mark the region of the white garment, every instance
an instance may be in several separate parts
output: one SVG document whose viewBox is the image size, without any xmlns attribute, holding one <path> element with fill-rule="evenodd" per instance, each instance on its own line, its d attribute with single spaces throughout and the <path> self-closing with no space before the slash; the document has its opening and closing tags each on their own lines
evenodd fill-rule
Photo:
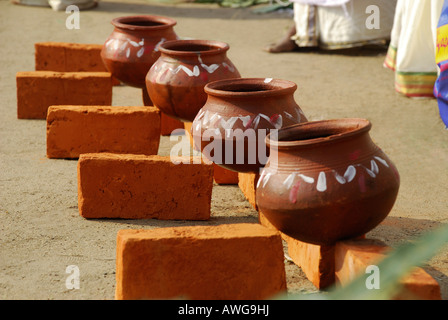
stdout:
<svg viewBox="0 0 448 320">
<path fill-rule="evenodd" d="M 304 4 L 297 2 L 294 3 L 294 19 L 296 27 L 296 35 L 291 38 L 296 41 L 298 46 L 318 46 L 328 49 L 337 49 L 354 47 L 369 44 L 385 43 L 385 41 L 390 39 L 394 16 L 396 3 L 397 0 L 348 0 L 345 4 L 337 6 L 320 6 Z M 374 28 L 370 27 L 371 17 L 374 13 L 369 10 L 372 8 L 377 10 L 377 19 L 378 26 Z"/>
<path fill-rule="evenodd" d="M 444 0 L 398 0 L 393 28 L 391 32 L 391 40 L 385 61 L 383 65 L 395 71 L 395 90 L 409 97 L 426 97 L 433 98 L 433 93 L 434 85 L 437 79 L 438 69 L 436 61 L 437 26 L 441 14 Z"/>
<path fill-rule="evenodd" d="M 435 60 L 438 21 L 442 10 L 444 0 L 398 0 L 393 28 L 391 34 L 391 41 L 390 45 L 397 50 L 396 55 L 396 69 L 401 72 L 437 72 L 437 66 Z"/>
</svg>

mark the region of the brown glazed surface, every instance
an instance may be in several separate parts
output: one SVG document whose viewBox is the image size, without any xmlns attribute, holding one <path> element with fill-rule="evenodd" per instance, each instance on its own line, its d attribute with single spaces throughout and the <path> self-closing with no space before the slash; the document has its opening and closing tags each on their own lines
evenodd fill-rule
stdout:
<svg viewBox="0 0 448 320">
<path fill-rule="evenodd" d="M 384 152 L 374 144 L 369 135 L 371 124 L 367 119 L 333 119 L 306 123 L 279 130 L 277 142 L 268 135 L 266 141 L 270 148 L 270 158 L 259 179 L 256 194 L 256 199 L 259 209 L 274 226 L 287 235 L 305 242 L 322 245 L 331 244 L 339 240 L 361 236 L 376 227 L 389 213 L 395 202 L 399 188 L 400 180 L 397 169 Z"/>
<path fill-rule="evenodd" d="M 204 91 L 204 86 L 210 82 L 223 79 L 235 78 L 239 78 L 240 74 L 234 65 L 228 58 L 226 53 L 229 49 L 228 44 L 222 42 L 205 40 L 176 40 L 163 43 L 160 47 L 161 56 L 154 64 L 149 71 L 146 77 L 146 81 L 147 91 L 154 104 L 164 113 L 185 122 L 192 122 L 198 112 L 205 103 L 207 99 L 207 95 Z"/>
<path fill-rule="evenodd" d="M 101 52 L 101 56 L 106 67 L 115 77 L 127 85 L 144 89 L 145 87 L 145 78 L 148 71 L 155 61 L 159 58 L 160 54 L 159 48 L 160 44 L 166 41 L 177 39 L 176 35 L 173 28 L 176 23 L 175 20 L 165 17 L 144 15 L 134 16 L 120 17 L 112 20 L 112 24 L 115 28 L 104 44 Z"/>
<path fill-rule="evenodd" d="M 195 149 L 202 151 L 204 157 L 227 169 L 239 172 L 251 172 L 258 173 L 261 167 L 266 163 L 269 153 L 264 142 L 271 129 L 278 129 L 307 121 L 306 117 L 294 99 L 294 93 L 298 86 L 290 81 L 267 78 L 242 78 L 217 81 L 207 84 L 204 89 L 208 96 L 206 103 L 199 112 L 193 122 L 192 129 Z"/>
</svg>

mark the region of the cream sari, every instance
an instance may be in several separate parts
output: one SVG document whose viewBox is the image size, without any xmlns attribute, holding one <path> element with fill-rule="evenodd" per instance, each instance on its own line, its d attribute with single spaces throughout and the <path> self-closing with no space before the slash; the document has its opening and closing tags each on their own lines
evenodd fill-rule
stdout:
<svg viewBox="0 0 448 320">
<path fill-rule="evenodd" d="M 444 0 L 398 0 L 388 53 L 383 66 L 395 71 L 395 90 L 398 92 L 410 97 L 434 97 L 433 92 L 434 84 L 437 78 L 436 50 L 437 28 L 439 18 L 442 10 Z"/>
<path fill-rule="evenodd" d="M 362 46 L 368 44 L 381 44 L 385 45 L 390 38 L 393 22 L 396 3 L 397 0 L 293 0 L 294 4 L 294 19 L 296 27 L 296 33 L 292 38 L 299 47 L 320 47 L 324 49 L 338 49 Z M 378 18 L 378 28 L 371 28 L 369 24 L 369 17 L 374 13 L 370 10 L 377 10 Z"/>
</svg>

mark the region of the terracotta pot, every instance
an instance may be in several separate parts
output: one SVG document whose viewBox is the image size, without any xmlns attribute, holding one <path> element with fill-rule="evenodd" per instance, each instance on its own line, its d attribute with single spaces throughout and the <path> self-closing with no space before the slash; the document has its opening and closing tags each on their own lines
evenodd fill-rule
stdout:
<svg viewBox="0 0 448 320">
<path fill-rule="evenodd" d="M 130 86 L 145 89 L 145 78 L 148 71 L 153 64 L 160 56 L 159 45 L 165 41 L 172 40 L 177 38 L 173 28 L 176 23 L 173 19 L 165 17 L 146 15 L 134 16 L 120 17 L 112 20 L 112 24 L 115 28 L 104 44 L 101 52 L 101 56 L 106 67 L 117 79 Z"/>
<path fill-rule="evenodd" d="M 227 169 L 240 172 L 254 172 L 258 173 L 260 169 L 266 162 L 269 152 L 266 148 L 265 139 L 270 130 L 292 125 L 307 121 L 307 119 L 294 99 L 294 93 L 298 86 L 290 81 L 267 78 L 241 78 L 223 80 L 212 82 L 206 85 L 204 89 L 208 96 L 207 101 L 193 121 L 192 130 L 195 150 L 200 150 L 205 158 Z"/>
<path fill-rule="evenodd" d="M 270 148 L 269 164 L 262 170 L 256 191 L 256 201 L 259 209 L 268 220 L 280 231 L 296 239 L 313 244 L 331 244 L 339 240 L 361 236 L 373 229 L 389 214 L 395 202 L 399 188 L 400 179 L 396 167 L 383 151 L 373 143 L 369 134 L 371 123 L 364 119 L 337 119 L 311 122 L 290 127 L 278 131 L 278 140 L 269 135 L 265 141 Z"/>
<path fill-rule="evenodd" d="M 229 48 L 228 44 L 216 41 L 200 40 L 178 40 L 163 43 L 160 47 L 161 56 L 149 71 L 146 77 L 147 90 L 150 97 L 154 104 L 164 113 L 185 122 L 189 122 L 193 121 L 197 113 L 205 103 L 207 99 L 207 95 L 204 91 L 204 86 L 210 82 L 222 79 L 235 78 L 239 78 L 240 74 L 232 62 L 228 59 L 227 54 Z"/>
</svg>

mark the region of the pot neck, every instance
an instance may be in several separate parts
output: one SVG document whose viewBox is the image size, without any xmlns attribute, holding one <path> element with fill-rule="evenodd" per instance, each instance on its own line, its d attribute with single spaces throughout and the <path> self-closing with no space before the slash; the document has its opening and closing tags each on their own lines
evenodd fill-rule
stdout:
<svg viewBox="0 0 448 320">
<path fill-rule="evenodd" d="M 111 20 L 111 22 L 114 27 L 119 30 L 123 32 L 138 33 L 150 33 L 165 32 L 173 29 L 177 22 L 174 20 L 166 17 L 152 16 L 148 16 L 143 15 L 139 16 L 122 17 Z"/>
<path fill-rule="evenodd" d="M 190 52 L 183 54 L 179 54 L 179 52 L 174 53 L 170 52 L 161 52 L 161 59 L 167 61 L 182 62 L 190 64 L 195 64 L 200 65 L 205 63 L 207 65 L 214 63 L 220 63 L 227 60 L 226 52 L 217 52 L 213 53 L 203 52 Z"/>
<path fill-rule="evenodd" d="M 194 57 L 203 56 L 201 57 L 210 56 L 225 55 L 229 48 L 228 44 L 222 42 L 206 40 L 171 40 L 164 43 L 160 45 L 159 49 L 162 55 L 173 57 Z"/>
<path fill-rule="evenodd" d="M 359 119 L 345 119 L 341 121 L 336 121 L 310 122 L 292 126 L 278 131 L 278 141 L 274 138 L 275 133 L 271 133 L 266 139 L 266 144 L 270 151 L 270 162 L 272 167 L 278 167 L 279 170 L 294 170 L 299 169 L 306 170 L 314 168 L 334 168 L 340 166 L 345 166 L 365 161 L 371 158 L 378 151 L 378 147 L 373 143 L 369 133 L 371 125 L 367 120 Z"/>
<path fill-rule="evenodd" d="M 220 99 L 262 99 L 284 97 L 292 97 L 297 88 L 296 84 L 289 81 L 266 78 L 262 79 L 258 78 L 241 78 L 237 79 L 229 79 L 217 81 L 207 84 L 204 89 L 209 96 Z"/>
</svg>

